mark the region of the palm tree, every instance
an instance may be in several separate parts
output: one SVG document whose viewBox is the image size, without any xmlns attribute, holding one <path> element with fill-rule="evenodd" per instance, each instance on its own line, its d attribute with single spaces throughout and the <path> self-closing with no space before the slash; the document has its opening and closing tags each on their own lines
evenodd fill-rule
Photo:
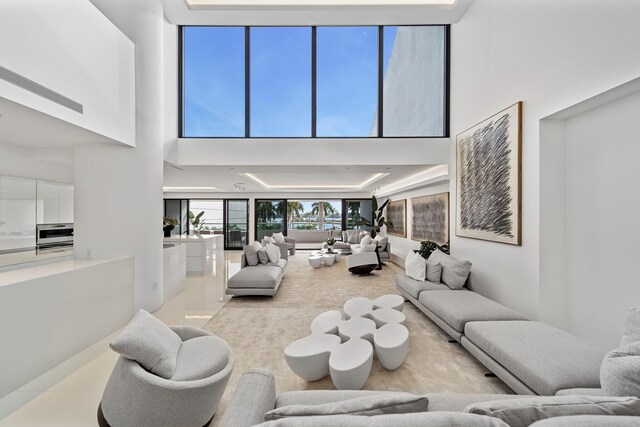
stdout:
<svg viewBox="0 0 640 427">
<path fill-rule="evenodd" d="M 258 225 L 260 222 L 264 222 L 265 230 L 267 225 L 271 220 L 276 218 L 278 213 L 277 207 L 270 201 L 264 201 L 258 203 L 256 212 L 258 219 Z"/>
<path fill-rule="evenodd" d="M 323 230 L 324 220 L 325 217 L 337 212 L 337 211 L 330 203 L 323 201 L 319 201 L 312 204 L 312 214 L 318 215 L 319 230 Z"/>
<path fill-rule="evenodd" d="M 289 227 L 291 229 L 293 229 L 293 224 L 294 220 L 300 216 L 300 214 L 304 212 L 304 207 L 301 202 L 297 201 L 289 201 L 287 207 Z"/>
<path fill-rule="evenodd" d="M 348 202 L 348 213 L 349 211 L 348 217 L 349 221 L 348 222 L 348 227 L 354 227 L 356 222 L 357 223 L 360 219 L 360 202 Z"/>
</svg>

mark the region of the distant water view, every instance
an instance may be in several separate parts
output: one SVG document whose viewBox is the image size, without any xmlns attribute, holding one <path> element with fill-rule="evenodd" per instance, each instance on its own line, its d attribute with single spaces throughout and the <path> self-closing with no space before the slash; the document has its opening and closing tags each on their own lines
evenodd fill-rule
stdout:
<svg viewBox="0 0 640 427">
<path fill-rule="evenodd" d="M 312 230 L 330 230 L 334 228 L 337 230 L 341 230 L 341 221 L 336 222 L 331 223 L 325 222 L 322 224 L 322 228 L 320 228 L 320 224 L 316 222 L 294 222 L 289 224 L 289 229 Z"/>
</svg>

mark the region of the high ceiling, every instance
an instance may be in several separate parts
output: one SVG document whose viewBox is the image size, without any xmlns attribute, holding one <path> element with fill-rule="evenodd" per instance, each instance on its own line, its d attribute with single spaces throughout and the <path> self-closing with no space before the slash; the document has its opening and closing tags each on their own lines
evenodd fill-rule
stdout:
<svg viewBox="0 0 640 427">
<path fill-rule="evenodd" d="M 257 165 L 241 166 L 175 166 L 165 162 L 164 175 L 165 191 L 189 192 L 208 191 L 235 192 L 237 184 L 248 192 L 370 192 L 375 189 L 393 184 L 432 169 L 432 165 L 397 165 L 393 166 L 381 165 L 338 166 L 334 165 L 300 166 Z"/>
</svg>

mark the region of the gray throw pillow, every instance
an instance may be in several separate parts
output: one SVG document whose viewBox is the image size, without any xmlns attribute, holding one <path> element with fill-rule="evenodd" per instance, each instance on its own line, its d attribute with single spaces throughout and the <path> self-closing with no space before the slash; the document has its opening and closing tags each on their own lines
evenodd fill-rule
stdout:
<svg viewBox="0 0 640 427">
<path fill-rule="evenodd" d="M 435 283 L 439 283 L 441 279 L 442 267 L 440 263 L 435 261 L 427 260 L 426 265 L 426 280 Z"/>
<path fill-rule="evenodd" d="M 161 321 L 144 310 L 139 310 L 132 320 L 125 328 L 110 344 L 111 349 L 128 359 L 136 361 L 145 369 L 165 379 L 171 378 L 175 374 L 178 353 L 183 342 L 179 336 Z"/>
<path fill-rule="evenodd" d="M 259 264 L 258 252 L 257 254 L 258 249 L 257 249 L 252 245 L 248 245 L 243 247 L 243 250 L 247 261 L 247 265 L 251 266 L 255 266 Z"/>
<path fill-rule="evenodd" d="M 347 235 L 347 242 L 345 243 L 352 244 L 357 244 L 359 239 L 360 231 L 361 230 L 348 230 L 346 231 Z"/>
<path fill-rule="evenodd" d="M 509 427 L 507 424 L 495 418 L 465 413 L 440 411 L 403 414 L 387 414 L 368 417 L 355 415 L 337 415 L 283 418 L 256 425 L 255 427 L 326 427 L 330 426 L 369 427 L 468 427 Z"/>
<path fill-rule="evenodd" d="M 361 397 L 329 403 L 316 405 L 293 405 L 280 407 L 270 411 L 265 414 L 265 420 L 272 420 L 289 417 L 302 417 L 336 415 L 353 415 L 372 416 L 386 414 L 397 414 L 421 412 L 427 411 L 428 403 L 428 397 L 407 393 L 390 393 L 388 394 L 379 394 Z"/>
<path fill-rule="evenodd" d="M 377 241 L 378 248 L 381 250 L 385 249 L 388 243 L 388 238 L 387 236 L 383 237 L 379 237 L 379 235 L 377 235 L 375 239 L 373 239 Z"/>
<path fill-rule="evenodd" d="M 453 290 L 462 289 L 465 285 L 470 272 L 472 263 L 469 261 L 459 260 L 438 250 L 435 250 L 428 259 L 435 263 L 440 263 L 442 267 L 441 279 L 440 280 Z"/>
<path fill-rule="evenodd" d="M 582 396 L 545 396 L 541 397 L 523 398 L 482 402 L 473 404 L 465 408 L 464 412 L 494 417 L 503 421 L 511 427 L 526 427 L 539 420 L 563 416 L 586 415 L 618 415 L 635 416 L 640 415 L 640 399 L 632 397 Z"/>
<path fill-rule="evenodd" d="M 615 396 L 631 396 L 640 397 L 640 341 L 636 341 L 613 350 L 606 355 L 602 363 L 600 373 L 600 379 L 601 385 L 606 395 Z"/>
<path fill-rule="evenodd" d="M 262 249 L 257 250 L 257 254 L 259 259 L 259 262 L 262 264 L 266 264 L 269 262 L 269 258 L 268 256 L 265 248 L 260 248 Z"/>
<path fill-rule="evenodd" d="M 620 347 L 624 346 L 633 342 L 640 341 L 640 307 L 636 307 L 634 308 L 630 308 L 628 311 L 623 329 L 623 335 L 620 343 Z"/>
</svg>

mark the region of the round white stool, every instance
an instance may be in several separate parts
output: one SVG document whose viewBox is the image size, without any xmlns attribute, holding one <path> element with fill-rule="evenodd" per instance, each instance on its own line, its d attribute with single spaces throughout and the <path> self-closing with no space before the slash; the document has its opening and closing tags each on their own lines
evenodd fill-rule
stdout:
<svg viewBox="0 0 640 427">
<path fill-rule="evenodd" d="M 338 335 L 338 327 L 343 320 L 342 315 L 339 311 L 335 310 L 331 310 L 322 313 L 315 318 L 312 322 L 310 328 L 312 333 L 331 334 Z"/>
<path fill-rule="evenodd" d="M 341 338 L 335 335 L 325 334 L 313 334 L 292 343 L 285 348 L 285 359 L 289 367 L 296 375 L 308 381 L 316 381 L 325 377 L 329 372 L 329 359 L 333 349 L 341 344 Z"/>
<path fill-rule="evenodd" d="M 335 261 L 338 262 L 341 260 L 341 256 L 342 256 L 341 250 L 334 250 L 335 254 L 334 252 L 335 257 Z"/>
<path fill-rule="evenodd" d="M 394 370 L 400 367 L 405 360 L 407 356 L 409 348 L 409 334 L 408 330 L 405 326 L 395 323 L 389 323 L 376 330 L 374 334 L 374 343 L 377 356 L 383 367 L 389 370 Z"/>
<path fill-rule="evenodd" d="M 372 341 L 374 333 L 376 329 L 376 325 L 374 321 L 370 319 L 361 317 L 354 317 L 346 321 L 341 322 L 338 326 L 338 334 L 343 341 L 350 339 L 356 339 L 360 338 L 368 341 Z"/>
<path fill-rule="evenodd" d="M 394 323 L 400 324 L 404 325 L 406 321 L 406 315 L 399 311 L 393 309 L 387 308 L 381 308 L 373 311 L 367 317 L 371 318 L 375 322 L 377 329 L 387 324 Z"/>
<path fill-rule="evenodd" d="M 319 268 L 322 264 L 323 260 L 323 257 L 318 255 L 310 255 L 308 259 L 310 265 L 315 269 Z"/>
<path fill-rule="evenodd" d="M 354 297 L 345 302 L 343 308 L 348 317 L 348 318 L 355 317 L 359 317 L 369 313 L 373 310 L 373 302 L 369 298 L 363 297 Z"/>
<path fill-rule="evenodd" d="M 322 257 L 323 261 L 325 266 L 330 266 L 334 263 L 335 259 L 335 255 L 333 254 L 324 254 Z"/>
<path fill-rule="evenodd" d="M 401 311 L 403 310 L 405 301 L 403 297 L 399 295 L 391 294 L 387 294 L 389 295 L 384 295 L 377 298 L 373 301 L 374 306 L 380 308 L 388 308 L 396 310 Z"/>
<path fill-rule="evenodd" d="M 362 388 L 367 380 L 371 370 L 373 359 L 373 349 L 370 342 L 360 339 L 353 339 L 334 348 L 329 359 L 329 367 L 332 381 L 338 390 L 358 390 Z"/>
</svg>

